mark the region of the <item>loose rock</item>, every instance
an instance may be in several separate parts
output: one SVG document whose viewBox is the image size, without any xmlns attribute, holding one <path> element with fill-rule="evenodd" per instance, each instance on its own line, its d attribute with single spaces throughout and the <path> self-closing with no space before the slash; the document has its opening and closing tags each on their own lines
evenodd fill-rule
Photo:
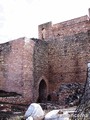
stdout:
<svg viewBox="0 0 90 120">
<path fill-rule="evenodd" d="M 59 110 L 54 110 L 50 111 L 50 112 L 46 114 L 45 119 L 46 120 L 69 120 L 69 116 L 68 112 L 63 112 Z"/>
<path fill-rule="evenodd" d="M 39 120 L 37 119 L 42 120 L 44 117 L 44 112 L 40 105 L 36 103 L 32 103 L 28 108 L 25 114 L 25 118 L 27 118 L 31 116 L 34 120 Z"/>
</svg>

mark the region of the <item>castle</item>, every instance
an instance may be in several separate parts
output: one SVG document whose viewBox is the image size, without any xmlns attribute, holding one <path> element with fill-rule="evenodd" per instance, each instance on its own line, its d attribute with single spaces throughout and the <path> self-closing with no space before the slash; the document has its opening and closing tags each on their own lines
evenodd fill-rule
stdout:
<svg viewBox="0 0 90 120">
<path fill-rule="evenodd" d="M 59 101 L 57 102 L 64 101 L 65 100 L 65 96 L 69 96 L 64 91 L 61 95 L 60 92 L 61 86 L 73 84 L 78 84 L 82 86 L 85 83 L 87 75 L 87 63 L 90 62 L 90 16 L 85 15 L 81 17 L 70 20 L 56 24 L 53 25 L 52 22 L 45 23 L 38 26 L 39 38 L 40 39 L 33 39 L 35 38 L 29 39 L 24 37 L 6 43 L 0 44 L 0 92 L 7 93 L 6 96 L 0 96 L 0 101 L 5 102 L 19 104 L 28 104 L 32 102 Z M 7 94 L 11 94 L 8 97 Z M 69 91 L 68 94 L 70 94 Z"/>
</svg>

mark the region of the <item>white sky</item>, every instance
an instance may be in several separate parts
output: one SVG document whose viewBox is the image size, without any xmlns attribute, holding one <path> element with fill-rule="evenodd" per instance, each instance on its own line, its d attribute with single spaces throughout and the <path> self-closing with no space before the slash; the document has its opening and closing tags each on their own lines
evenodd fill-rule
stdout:
<svg viewBox="0 0 90 120">
<path fill-rule="evenodd" d="M 11 40 L 21 37 L 26 37 L 33 38 L 31 37 L 38 38 L 38 25 L 47 22 L 52 21 L 53 23 L 53 24 L 68 20 L 85 15 L 88 15 L 88 9 L 90 6 L 90 0 L 0 0 L 0 43 L 2 43 Z"/>
</svg>

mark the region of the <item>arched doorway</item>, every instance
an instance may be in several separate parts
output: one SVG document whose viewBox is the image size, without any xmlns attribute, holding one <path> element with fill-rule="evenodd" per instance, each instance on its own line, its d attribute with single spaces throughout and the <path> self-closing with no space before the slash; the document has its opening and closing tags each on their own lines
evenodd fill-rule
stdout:
<svg viewBox="0 0 90 120">
<path fill-rule="evenodd" d="M 45 80 L 42 79 L 39 85 L 39 95 L 37 103 L 38 102 L 46 102 L 47 94 L 47 86 Z"/>
</svg>

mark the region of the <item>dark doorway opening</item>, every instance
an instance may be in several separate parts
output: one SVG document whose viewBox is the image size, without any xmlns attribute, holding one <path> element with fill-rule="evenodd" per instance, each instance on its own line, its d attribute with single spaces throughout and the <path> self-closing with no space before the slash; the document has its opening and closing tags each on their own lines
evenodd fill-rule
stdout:
<svg viewBox="0 0 90 120">
<path fill-rule="evenodd" d="M 42 103 L 42 102 L 46 102 L 47 94 L 47 87 L 46 82 L 42 79 L 39 85 L 39 96 L 37 102 Z"/>
<path fill-rule="evenodd" d="M 47 98 L 47 102 L 48 100 L 50 103 L 51 99 L 51 95 L 49 94 Z"/>
</svg>

